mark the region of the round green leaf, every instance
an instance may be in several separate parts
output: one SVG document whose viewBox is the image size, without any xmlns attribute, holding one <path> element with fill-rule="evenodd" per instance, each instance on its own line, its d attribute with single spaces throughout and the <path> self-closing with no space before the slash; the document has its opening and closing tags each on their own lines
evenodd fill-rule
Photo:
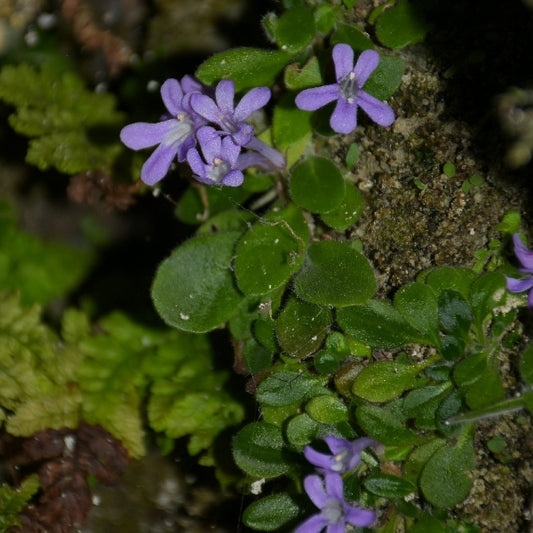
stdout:
<svg viewBox="0 0 533 533">
<path fill-rule="evenodd" d="M 310 7 L 304 6 L 292 8 L 286 11 L 278 20 L 273 29 L 274 38 L 279 47 L 283 50 L 294 54 L 304 49 L 311 43 L 315 36 L 316 28 L 313 11 Z"/>
<path fill-rule="evenodd" d="M 419 8 L 410 3 L 408 0 L 401 0 L 397 5 L 385 11 L 378 19 L 376 25 L 376 33 L 378 38 L 383 45 L 393 49 L 399 49 L 411 44 L 422 41 L 426 35 L 427 29 Z"/>
<path fill-rule="evenodd" d="M 249 424 L 239 431 L 234 440 L 233 447 L 233 454 L 236 464 L 245 472 L 251 476 L 259 478 L 271 478 L 279 476 L 287 472 L 290 468 L 290 464 L 284 456 L 284 442 L 281 429 L 274 425 L 264 422 L 258 422 Z"/>
<path fill-rule="evenodd" d="M 370 476 L 365 480 L 364 485 L 367 490 L 375 495 L 391 499 L 392 498 L 402 498 L 417 491 L 416 487 L 408 481 L 396 476 L 388 474 L 379 473 Z"/>
<path fill-rule="evenodd" d="M 279 407 L 291 405 L 302 400 L 310 389 L 317 383 L 317 379 L 292 371 L 280 371 L 272 374 L 260 383 L 256 392 L 256 399 L 261 403 L 268 406 Z"/>
<path fill-rule="evenodd" d="M 351 306 L 337 310 L 337 322 L 343 331 L 357 340 L 371 347 L 388 349 L 398 347 L 407 344 L 422 341 L 419 333 L 411 327 L 398 311 L 387 301 L 371 300 L 363 305 Z"/>
<path fill-rule="evenodd" d="M 388 401 L 398 396 L 403 392 L 417 386 L 418 382 L 416 376 L 423 370 L 423 366 L 419 365 L 410 365 L 404 364 L 394 361 L 378 361 L 366 367 L 359 373 L 354 382 L 352 390 L 354 394 L 366 400 L 379 403 Z"/>
<path fill-rule="evenodd" d="M 471 290 L 471 296 L 470 300 L 473 312 L 474 318 L 479 328 L 483 328 L 484 323 L 487 318 L 492 315 L 493 309 L 503 304 L 506 297 L 506 282 L 505 277 L 502 273 L 496 272 L 490 272 L 479 277 L 472 283 Z"/>
<path fill-rule="evenodd" d="M 277 213 L 279 217 L 286 217 L 274 223 L 262 222 L 255 224 L 242 238 L 235 249 L 234 270 L 239 288 L 247 295 L 262 295 L 270 292 L 288 281 L 290 277 L 299 267 L 303 259 L 303 250 L 305 246 L 305 241 L 302 237 L 302 224 L 307 230 L 302 214 L 293 207 Z"/>
<path fill-rule="evenodd" d="M 308 158 L 293 168 L 290 177 L 290 189 L 291 197 L 296 204 L 314 213 L 322 213 L 330 211 L 334 209 L 340 205 L 344 198 L 345 192 L 345 182 L 339 170 L 332 162 L 325 158 L 312 156 Z"/>
<path fill-rule="evenodd" d="M 334 424 L 348 420 L 348 411 L 346 406 L 338 397 L 327 395 L 319 395 L 310 400 L 305 407 L 306 411 L 313 420 L 326 424 Z"/>
<path fill-rule="evenodd" d="M 420 487 L 426 499 L 433 505 L 440 508 L 450 508 L 458 504 L 466 498 L 470 490 L 472 482 L 466 474 L 467 470 L 472 469 L 475 465 L 475 458 L 472 439 L 469 435 L 462 435 L 455 447 L 441 447 L 432 455 L 421 472 L 420 481 Z"/>
<path fill-rule="evenodd" d="M 344 43 L 348 44 L 357 52 L 361 52 L 368 49 L 373 49 L 375 48 L 374 44 L 357 26 L 345 24 L 338 24 L 336 29 L 331 38 L 331 43 L 334 44 Z"/>
<path fill-rule="evenodd" d="M 307 414 L 303 413 L 304 414 L 299 414 L 290 419 L 286 428 L 286 435 L 289 442 L 296 446 L 303 446 L 310 443 L 316 436 L 318 431 L 319 426 L 318 422 L 314 420 Z"/>
<path fill-rule="evenodd" d="M 405 63 L 400 57 L 386 56 L 381 56 L 378 66 L 374 71 L 364 86 L 364 90 L 380 100 L 386 100 L 396 91 L 400 84 L 405 70 Z"/>
<path fill-rule="evenodd" d="M 401 287 L 395 295 L 394 300 L 394 305 L 411 326 L 432 340 L 434 345 L 438 345 L 439 341 L 439 328 L 438 305 L 437 298 L 432 288 L 423 284 L 417 282 Z"/>
<path fill-rule="evenodd" d="M 328 308 L 302 301 L 292 296 L 278 318 L 276 328 L 277 339 L 284 352 L 294 357 L 302 358 L 315 352 L 322 343 L 328 332 L 331 321 L 331 313 Z"/>
<path fill-rule="evenodd" d="M 203 83 L 210 85 L 221 79 L 230 79 L 234 81 L 236 91 L 249 88 L 272 85 L 275 78 L 292 56 L 284 51 L 278 51 L 249 48 L 234 48 L 211 56 L 200 65 L 195 74 L 196 78 Z"/>
<path fill-rule="evenodd" d="M 175 250 L 172 255 L 161 263 L 154 278 L 151 293 L 156 310 L 166 323 L 185 331 L 200 333 L 209 331 L 219 326 L 229 319 L 242 299 L 234 284 L 231 268 L 234 246 L 241 232 L 226 232 L 196 237 L 186 242 Z"/>
<path fill-rule="evenodd" d="M 291 95 L 286 95 L 276 106 L 274 110 L 273 123 L 273 134 L 276 145 L 283 150 L 306 136 L 311 130 L 310 114 L 308 112 L 299 110 L 294 104 L 294 97 Z"/>
<path fill-rule="evenodd" d="M 289 494 L 281 493 L 265 497 L 249 505 L 243 514 L 243 523 L 247 526 L 255 530 L 264 531 L 275 531 L 297 517 L 299 513 L 299 507 Z"/>
<path fill-rule="evenodd" d="M 345 186 L 345 194 L 343 200 L 339 206 L 333 210 L 326 213 L 322 213 L 321 217 L 327 225 L 339 231 L 343 231 L 353 225 L 360 216 L 364 207 L 364 200 L 362 195 L 358 189 L 352 184 L 347 182 Z"/>
<path fill-rule="evenodd" d="M 284 82 L 287 88 L 291 90 L 298 90 L 311 87 L 314 87 L 322 84 L 322 79 L 318 59 L 313 55 L 303 67 L 299 67 L 296 63 L 289 64 L 284 71 Z"/>
<path fill-rule="evenodd" d="M 365 257 L 353 249 L 347 242 L 331 241 L 322 241 L 311 244 L 300 270 L 296 275 L 294 284 L 296 294 L 303 299 L 312 303 L 335 306 L 340 307 L 363 303 L 374 294 L 376 287 L 373 271 Z"/>
</svg>

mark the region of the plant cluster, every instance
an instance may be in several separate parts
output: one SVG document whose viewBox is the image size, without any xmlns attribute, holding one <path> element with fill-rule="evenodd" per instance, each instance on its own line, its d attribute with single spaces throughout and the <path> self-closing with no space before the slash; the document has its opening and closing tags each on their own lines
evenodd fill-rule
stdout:
<svg viewBox="0 0 533 533">
<path fill-rule="evenodd" d="M 151 286 L 153 306 L 168 328 L 146 326 L 120 310 L 97 319 L 97 329 L 87 311 L 69 309 L 64 313 L 60 334 L 42 320 L 41 309 L 55 296 L 64 295 L 80 284 L 95 258 L 64 246 L 43 244 L 20 230 L 6 204 L 0 216 L 0 305 L 0 420 L 3 425 L 2 451 L 14 466 L 41 461 L 37 476 L 14 480 L 21 488 L 1 487 L 0 523 L 11 526 L 48 524 L 53 513 L 60 513 L 66 530 L 83 519 L 89 505 L 87 475 L 112 483 L 125 467 L 126 457 L 142 457 L 154 434 L 164 452 L 172 449 L 175 440 L 187 436 L 188 450 L 202 465 L 214 467 L 220 482 L 247 491 L 251 497 L 241 519 L 252 530 L 341 533 L 351 526 L 382 531 L 480 531 L 466 519 L 459 522 L 451 511 L 468 496 L 472 483 L 468 472 L 474 468 L 476 421 L 533 407 L 533 345 L 526 345 L 518 318 L 531 303 L 533 258 L 520 235 L 520 215 L 510 211 L 497 228 L 502 238 L 478 255 L 475 267 L 437 266 L 425 270 L 388 299 L 379 293 L 374 271 L 360 243 L 349 232 L 362 214 L 366 202 L 346 170 L 356 164 L 361 149 L 348 138 L 356 127 L 387 137 L 395 118 L 395 98 L 406 66 L 397 50 L 423 40 L 428 29 L 419 8 L 407 0 L 379 5 L 370 16 L 374 40 L 349 20 L 355 2 L 285 1 L 283 14 L 268 14 L 263 21 L 273 49 L 235 48 L 206 59 L 191 76 L 163 81 L 160 92 L 166 111 L 159 121 L 126 123 L 114 96 L 87 91 L 78 75 L 43 67 L 5 65 L 0 72 L 0 98 L 17 108 L 10 118 L 12 128 L 30 138 L 26 160 L 44 170 L 51 167 L 80 179 L 92 171 L 103 177 L 140 178 L 148 187 L 178 179 L 189 183 L 177 201 L 176 217 L 194 230 L 158 267 Z M 251 415 L 242 397 L 230 390 L 230 372 L 219 368 L 209 333 L 224 328 L 235 351 L 234 371 L 246 376 L 257 407 Z M 520 355 L 521 394 L 510 396 L 500 374 L 501 353 Z M 216 441 L 228 429 L 234 432 L 230 454 L 244 475 L 236 481 L 217 460 Z M 347 137 L 343 164 L 328 155 L 324 139 L 337 134 Z M 72 484 L 73 497 L 58 511 L 53 493 L 63 482 Z M 27 456 L 11 459 L 6 447 L 15 437 Z M 506 255 L 511 239 L 521 268 L 517 271 Z M 28 449 L 36 438 L 46 443 L 39 454 Z M 452 178 L 456 167 L 447 162 L 443 171 Z M 483 183 L 473 175 L 464 190 Z M 140 150 L 157 146 L 146 160 Z M 144 186 L 126 192 L 141 197 Z M 71 449 L 69 438 L 81 444 Z"/>
</svg>

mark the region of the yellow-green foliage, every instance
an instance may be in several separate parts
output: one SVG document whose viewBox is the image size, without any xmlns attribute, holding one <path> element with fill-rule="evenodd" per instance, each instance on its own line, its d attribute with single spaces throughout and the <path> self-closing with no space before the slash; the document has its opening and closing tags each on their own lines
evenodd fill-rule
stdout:
<svg viewBox="0 0 533 533">
<path fill-rule="evenodd" d="M 4 484 L 0 488 L 0 532 L 4 532 L 9 531 L 11 527 L 20 526 L 20 520 L 18 516 L 25 507 L 32 496 L 36 493 L 39 488 L 39 483 L 37 475 L 31 475 L 23 481 L 23 482 L 16 490 Z"/>
<path fill-rule="evenodd" d="M 64 173 L 73 174 L 87 170 L 109 170 L 114 159 L 121 149 L 118 137 L 118 129 L 122 122 L 122 114 L 115 109 L 115 99 L 113 95 L 96 93 L 87 89 L 82 80 L 71 71 L 60 72 L 45 65 L 39 70 L 24 63 L 17 66 L 7 65 L 0 72 L 0 99 L 16 107 L 16 112 L 9 117 L 9 122 L 15 131 L 30 138 L 26 161 L 42 169 L 53 167 Z"/>
</svg>

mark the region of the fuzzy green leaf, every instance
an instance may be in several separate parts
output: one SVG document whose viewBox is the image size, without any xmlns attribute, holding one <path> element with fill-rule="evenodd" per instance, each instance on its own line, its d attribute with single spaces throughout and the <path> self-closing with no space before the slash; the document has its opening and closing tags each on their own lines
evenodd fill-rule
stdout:
<svg viewBox="0 0 533 533">
<path fill-rule="evenodd" d="M 36 494 L 39 489 L 39 481 L 37 475 L 35 474 L 26 478 L 18 488 L 14 489 L 5 484 L 0 486 L 0 531 L 4 532 L 11 531 L 11 527 L 21 526 L 19 515 L 28 504 L 29 500 Z"/>
<path fill-rule="evenodd" d="M 299 507 L 290 495 L 286 493 L 281 493 L 265 497 L 255 502 L 248 506 L 243 515 L 243 523 L 254 530 L 265 531 L 275 531 L 297 517 L 299 513 Z"/>
</svg>

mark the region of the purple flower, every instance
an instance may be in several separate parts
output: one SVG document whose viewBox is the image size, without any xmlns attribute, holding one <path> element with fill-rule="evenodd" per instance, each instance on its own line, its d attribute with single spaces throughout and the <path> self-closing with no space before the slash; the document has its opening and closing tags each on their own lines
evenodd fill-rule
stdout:
<svg viewBox="0 0 533 533">
<path fill-rule="evenodd" d="M 327 435 L 324 439 L 333 455 L 319 453 L 309 446 L 305 446 L 304 451 L 304 455 L 309 462 L 326 472 L 343 473 L 353 469 L 360 461 L 360 455 L 362 450 L 378 443 L 372 439 L 367 437 L 357 439 L 352 442 L 348 440 Z"/>
<path fill-rule="evenodd" d="M 530 251 L 522 242 L 517 232 L 513 235 L 514 249 L 515 254 L 521 265 L 519 271 L 529 274 L 529 276 L 523 279 L 517 279 L 506 276 L 507 282 L 507 289 L 512 292 L 518 293 L 529 290 L 528 301 L 528 307 L 533 311 L 533 251 Z"/>
<path fill-rule="evenodd" d="M 235 89 L 233 80 L 220 80 L 215 90 L 215 100 L 204 94 L 195 94 L 191 96 L 191 106 L 195 112 L 208 121 L 214 123 L 221 129 L 220 134 L 230 136 L 234 143 L 240 146 L 245 146 L 254 136 L 254 130 L 252 126 L 244 122 L 250 115 L 265 105 L 269 101 L 271 93 L 267 87 L 254 88 L 244 95 L 235 108 L 234 105 Z"/>
<path fill-rule="evenodd" d="M 193 112 L 189 104 L 190 96 L 196 91 L 201 90 L 201 85 L 190 77 L 185 76 L 180 84 L 176 79 L 167 79 L 161 87 L 161 96 L 168 113 L 161 122 L 155 123 L 139 122 L 125 126 L 120 133 L 121 140 L 128 147 L 134 150 L 138 150 L 159 145 L 143 165 L 141 172 L 141 180 L 148 185 L 153 185 L 162 179 L 167 173 L 173 159 L 177 156 L 178 161 L 184 161 L 187 153 L 196 143 L 194 134 L 196 129 L 205 123 L 204 119 Z"/>
<path fill-rule="evenodd" d="M 319 533 L 326 527 L 326 533 L 345 533 L 345 525 L 350 524 L 357 527 L 368 527 L 376 520 L 375 512 L 348 505 L 344 500 L 342 479 L 340 475 L 333 473 L 325 475 L 325 490 L 320 475 L 309 475 L 304 480 L 304 487 L 309 497 L 321 512 L 310 517 L 295 529 L 293 533 Z"/>
<path fill-rule="evenodd" d="M 362 88 L 379 63 L 379 54 L 372 50 L 365 50 L 359 57 L 354 67 L 354 52 L 348 44 L 337 44 L 333 49 L 333 58 L 337 83 L 304 90 L 298 94 L 295 101 L 298 108 L 309 111 L 313 111 L 331 102 L 338 100 L 335 109 L 330 119 L 331 128 L 338 133 L 348 134 L 354 130 L 357 124 L 357 107 L 361 107 L 372 120 L 382 126 L 390 126 L 395 120 L 394 112 L 388 105 L 380 101 L 366 92 Z"/>
<path fill-rule="evenodd" d="M 187 160 L 194 174 L 194 178 L 203 183 L 211 185 L 216 184 L 220 184 L 235 187 L 241 185 L 244 179 L 242 171 L 238 165 L 241 147 L 235 144 L 230 136 L 222 138 L 215 129 L 209 126 L 203 126 L 196 133 L 203 155 L 203 159 L 196 148 L 191 148 L 187 153 Z"/>
</svg>

